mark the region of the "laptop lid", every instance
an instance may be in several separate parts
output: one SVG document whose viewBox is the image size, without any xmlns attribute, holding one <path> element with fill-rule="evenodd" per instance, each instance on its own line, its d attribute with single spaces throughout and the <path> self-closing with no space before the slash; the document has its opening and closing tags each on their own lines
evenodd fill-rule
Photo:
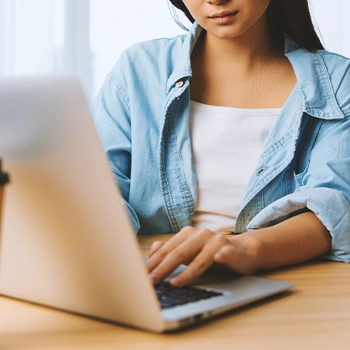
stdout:
<svg viewBox="0 0 350 350">
<path fill-rule="evenodd" d="M 3 165 L 10 174 L 12 183 L 6 186 L 0 254 L 0 293 L 9 296 L 77 313 L 128 324 L 137 327 L 159 331 L 163 330 L 164 326 L 156 297 L 146 273 L 135 235 L 123 206 L 105 154 L 99 141 L 81 89 L 75 79 L 58 77 L 41 78 L 21 78 L 1 79 L 0 84 L 0 156 L 3 160 Z"/>
</svg>

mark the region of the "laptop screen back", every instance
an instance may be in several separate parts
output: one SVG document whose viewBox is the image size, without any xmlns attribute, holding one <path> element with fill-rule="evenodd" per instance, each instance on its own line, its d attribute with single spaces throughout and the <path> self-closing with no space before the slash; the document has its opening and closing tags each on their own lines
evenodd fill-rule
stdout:
<svg viewBox="0 0 350 350">
<path fill-rule="evenodd" d="M 99 141 L 87 106 L 80 88 L 72 78 L 23 78 L 2 80 L 0 84 L 0 154 L 4 167 L 11 175 L 11 183 L 6 187 L 0 258 L 0 293 L 6 295 L 95 317 L 128 323 L 143 328 L 161 328 L 161 321 L 158 304 L 144 268 L 135 235 L 123 206 L 105 154 Z M 141 295 L 137 298 L 129 298 L 135 292 Z"/>
</svg>

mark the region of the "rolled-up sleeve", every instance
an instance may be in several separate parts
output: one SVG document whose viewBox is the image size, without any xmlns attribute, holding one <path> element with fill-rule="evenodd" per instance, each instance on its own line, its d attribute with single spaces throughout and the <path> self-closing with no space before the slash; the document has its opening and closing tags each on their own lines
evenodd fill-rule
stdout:
<svg viewBox="0 0 350 350">
<path fill-rule="evenodd" d="M 332 246 L 327 258 L 337 261 L 350 262 L 350 137 L 350 116 L 343 119 L 331 120 L 324 120 L 313 148 L 310 153 L 307 168 L 300 174 L 295 174 L 296 190 L 292 193 L 273 202 L 260 211 L 247 226 L 247 230 L 252 230 L 270 226 L 287 219 L 296 214 L 306 210 L 312 211 L 329 231 L 332 237 Z"/>
</svg>

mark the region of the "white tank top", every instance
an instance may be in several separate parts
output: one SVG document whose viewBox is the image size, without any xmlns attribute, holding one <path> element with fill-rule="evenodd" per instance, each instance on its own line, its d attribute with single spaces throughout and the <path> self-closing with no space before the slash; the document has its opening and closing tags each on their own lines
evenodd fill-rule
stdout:
<svg viewBox="0 0 350 350">
<path fill-rule="evenodd" d="M 234 231 L 235 221 L 240 210 L 246 186 L 260 156 L 266 138 L 281 109 L 277 108 L 269 109 L 249 109 L 214 106 L 190 101 L 190 116 L 189 123 L 195 171 L 197 175 L 198 197 L 198 202 L 192 225 L 198 228 L 206 228 L 213 231 L 226 233 Z"/>
</svg>

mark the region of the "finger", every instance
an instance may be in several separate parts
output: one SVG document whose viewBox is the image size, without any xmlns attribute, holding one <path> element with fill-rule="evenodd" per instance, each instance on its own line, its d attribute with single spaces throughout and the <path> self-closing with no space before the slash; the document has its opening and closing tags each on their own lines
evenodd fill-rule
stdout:
<svg viewBox="0 0 350 350">
<path fill-rule="evenodd" d="M 170 283 L 176 287 L 180 287 L 188 284 L 192 282 L 196 279 L 211 267 L 214 262 L 214 257 L 223 247 L 229 243 L 226 237 L 217 233 L 211 240 L 207 242 L 207 243 L 193 261 L 187 268 L 184 272 L 177 276 L 171 279 Z"/>
<path fill-rule="evenodd" d="M 150 278 L 155 285 L 172 273 L 175 269 L 186 261 L 193 258 L 199 253 L 202 248 L 202 244 L 198 238 L 190 238 L 182 243 L 178 246 L 172 251 L 167 254 L 164 258 L 150 273 Z"/>
<path fill-rule="evenodd" d="M 159 249 L 166 243 L 161 241 L 156 241 L 154 242 L 153 242 L 150 250 L 149 257 L 149 258 Z"/>
<path fill-rule="evenodd" d="M 241 248 L 232 244 L 224 247 L 214 256 L 214 261 L 219 264 L 226 266 L 230 270 L 234 272 L 238 272 L 239 274 L 243 274 L 245 275 L 253 272 L 251 268 L 250 260 L 246 252 Z"/>
<path fill-rule="evenodd" d="M 194 228 L 190 227 L 185 227 L 170 239 L 151 256 L 150 257 L 146 264 L 146 268 L 147 268 L 149 272 L 155 269 L 165 258 L 169 253 L 175 249 L 185 241 L 195 230 Z"/>
</svg>

